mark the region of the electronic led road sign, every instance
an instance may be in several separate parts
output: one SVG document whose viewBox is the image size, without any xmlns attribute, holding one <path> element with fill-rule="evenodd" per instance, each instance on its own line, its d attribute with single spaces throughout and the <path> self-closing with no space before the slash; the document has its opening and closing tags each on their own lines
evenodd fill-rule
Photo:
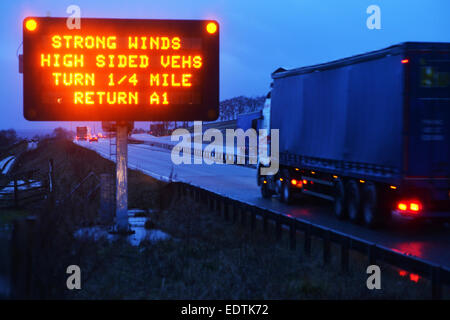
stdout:
<svg viewBox="0 0 450 320">
<path fill-rule="evenodd" d="M 102 121 L 215 120 L 219 113 L 219 26 L 217 22 L 209 20 L 171 20 L 107 19 L 81 18 L 81 29 L 68 29 L 65 18 L 37 17 L 27 17 L 23 23 L 23 47 L 24 115 L 26 119 L 34 121 Z"/>
</svg>

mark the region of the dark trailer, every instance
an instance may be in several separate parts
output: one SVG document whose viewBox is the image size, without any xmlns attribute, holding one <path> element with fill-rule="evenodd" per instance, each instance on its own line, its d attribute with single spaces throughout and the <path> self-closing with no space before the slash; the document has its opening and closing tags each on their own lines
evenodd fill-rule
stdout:
<svg viewBox="0 0 450 320">
<path fill-rule="evenodd" d="M 356 222 L 362 220 L 369 226 L 377 225 L 392 214 L 408 218 L 446 218 L 450 216 L 449 155 L 450 90 L 449 86 L 450 60 L 450 43 L 417 43 L 407 42 L 384 49 L 327 63 L 291 70 L 279 69 L 272 74 L 271 109 L 270 128 L 280 130 L 280 171 L 276 176 L 259 178 L 263 196 L 267 197 L 278 192 L 282 201 L 289 202 L 293 194 L 302 193 L 320 197 L 333 201 L 335 214 L 342 219 L 347 217 Z"/>
</svg>

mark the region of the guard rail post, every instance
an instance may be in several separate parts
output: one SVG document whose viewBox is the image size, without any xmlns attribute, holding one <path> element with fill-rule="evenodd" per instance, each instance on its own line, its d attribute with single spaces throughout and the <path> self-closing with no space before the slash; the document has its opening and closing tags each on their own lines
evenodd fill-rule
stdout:
<svg viewBox="0 0 450 320">
<path fill-rule="evenodd" d="M 330 263 L 331 255 L 331 242 L 330 237 L 331 239 L 331 234 L 330 230 L 326 230 L 324 235 L 323 238 L 323 263 L 324 265 L 328 265 Z"/>
<path fill-rule="evenodd" d="M 440 281 L 440 268 L 435 266 L 431 266 L 431 275 L 432 295 L 432 299 L 434 300 L 438 300 L 442 299 L 442 287 Z"/>
<path fill-rule="evenodd" d="M 295 220 L 293 220 L 290 224 L 289 228 L 290 242 L 290 248 L 291 250 L 295 250 L 296 248 L 296 227 Z"/>
<path fill-rule="evenodd" d="M 310 225 L 307 225 L 304 232 L 304 250 L 306 255 L 309 256 L 311 255 L 311 229 Z"/>
<path fill-rule="evenodd" d="M 341 270 L 344 272 L 348 272 L 349 270 L 349 240 L 347 239 L 343 239 L 341 242 L 341 256 L 340 254 L 341 262 Z"/>
</svg>

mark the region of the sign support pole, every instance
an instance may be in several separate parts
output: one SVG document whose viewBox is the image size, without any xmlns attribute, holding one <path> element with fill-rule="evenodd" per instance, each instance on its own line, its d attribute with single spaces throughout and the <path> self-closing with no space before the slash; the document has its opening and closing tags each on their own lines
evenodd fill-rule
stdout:
<svg viewBox="0 0 450 320">
<path fill-rule="evenodd" d="M 130 232 L 128 221 L 128 201 L 127 184 L 128 152 L 127 148 L 128 138 L 128 127 L 126 122 L 120 122 L 118 121 L 116 125 L 116 207 L 115 230 L 118 233 L 129 234 Z"/>
</svg>

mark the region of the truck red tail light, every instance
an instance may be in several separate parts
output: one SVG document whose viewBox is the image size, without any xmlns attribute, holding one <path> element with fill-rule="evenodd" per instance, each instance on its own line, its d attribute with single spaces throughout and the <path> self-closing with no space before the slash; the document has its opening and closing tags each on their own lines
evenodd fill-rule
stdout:
<svg viewBox="0 0 450 320">
<path fill-rule="evenodd" d="M 408 273 L 408 272 L 404 270 L 400 270 L 399 273 L 400 276 L 403 277 L 407 276 L 409 274 L 409 279 L 414 282 L 416 283 L 420 280 L 420 276 L 418 274 L 410 273 Z"/>
<path fill-rule="evenodd" d="M 417 283 L 420 279 L 420 276 L 417 274 L 410 273 L 410 280 Z"/>
<path fill-rule="evenodd" d="M 420 201 L 416 200 L 404 200 L 399 202 L 398 201 L 397 208 L 400 212 L 417 214 L 418 213 L 422 210 L 422 205 Z"/>
</svg>

